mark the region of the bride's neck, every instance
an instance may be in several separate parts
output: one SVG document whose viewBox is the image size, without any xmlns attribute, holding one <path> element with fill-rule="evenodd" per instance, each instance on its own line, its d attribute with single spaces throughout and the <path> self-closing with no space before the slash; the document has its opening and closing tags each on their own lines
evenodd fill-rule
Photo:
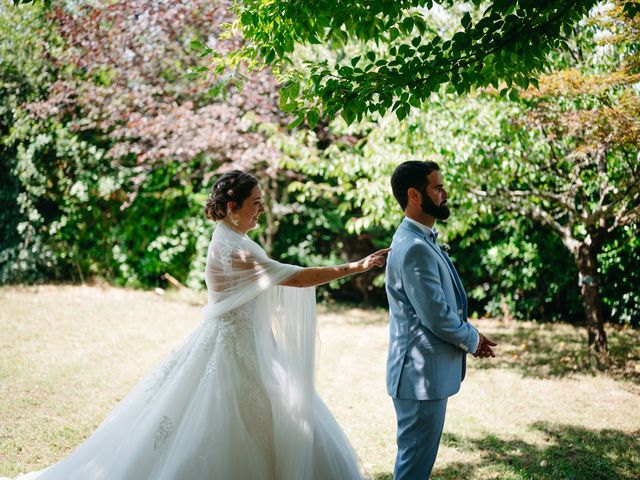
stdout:
<svg viewBox="0 0 640 480">
<path fill-rule="evenodd" d="M 221 221 L 227 228 L 240 235 L 244 235 L 248 232 L 242 231 L 232 224 L 231 221 L 226 218 Z"/>
</svg>

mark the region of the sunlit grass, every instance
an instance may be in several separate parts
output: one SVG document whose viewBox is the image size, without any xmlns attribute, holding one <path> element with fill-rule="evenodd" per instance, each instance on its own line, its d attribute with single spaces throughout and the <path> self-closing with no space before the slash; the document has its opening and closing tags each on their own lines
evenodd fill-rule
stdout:
<svg viewBox="0 0 640 480">
<path fill-rule="evenodd" d="M 479 328 L 499 340 L 499 358 L 488 361 L 470 359 L 468 375 L 459 394 L 451 398 L 434 479 L 634 479 L 640 469 L 640 387 L 640 347 L 637 332 L 608 330 L 612 347 L 611 373 L 602 372 L 582 354 L 585 330 L 563 325 L 511 324 L 482 320 L 476 322 Z M 38 469 L 61 459 L 83 440 L 139 379 L 196 327 L 201 317 L 201 295 L 172 294 L 159 297 L 156 293 L 92 287 L 0 288 L 0 476 Z M 353 443 L 368 474 L 375 479 L 391 479 L 395 451 L 393 406 L 385 390 L 384 374 L 387 343 L 386 312 L 346 308 L 320 308 L 320 365 L 317 387 Z"/>
</svg>

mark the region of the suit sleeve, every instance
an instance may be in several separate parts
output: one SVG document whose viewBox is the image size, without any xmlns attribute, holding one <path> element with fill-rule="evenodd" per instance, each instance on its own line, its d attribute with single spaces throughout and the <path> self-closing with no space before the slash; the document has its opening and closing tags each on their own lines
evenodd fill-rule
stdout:
<svg viewBox="0 0 640 480">
<path fill-rule="evenodd" d="M 438 272 L 437 259 L 425 244 L 418 243 L 408 247 L 403 260 L 402 276 L 404 289 L 422 324 L 443 341 L 450 343 L 466 352 L 474 353 L 479 342 L 479 332 L 467 322 L 462 321 L 459 316 L 447 302 Z"/>
</svg>

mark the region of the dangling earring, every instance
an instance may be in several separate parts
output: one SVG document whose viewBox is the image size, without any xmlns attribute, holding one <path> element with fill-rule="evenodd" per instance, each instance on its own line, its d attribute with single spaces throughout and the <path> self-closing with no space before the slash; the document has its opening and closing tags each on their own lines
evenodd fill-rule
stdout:
<svg viewBox="0 0 640 480">
<path fill-rule="evenodd" d="M 239 222 L 237 216 L 236 216 L 232 214 L 230 217 L 230 219 L 232 223 L 234 226 L 238 226 Z"/>
</svg>

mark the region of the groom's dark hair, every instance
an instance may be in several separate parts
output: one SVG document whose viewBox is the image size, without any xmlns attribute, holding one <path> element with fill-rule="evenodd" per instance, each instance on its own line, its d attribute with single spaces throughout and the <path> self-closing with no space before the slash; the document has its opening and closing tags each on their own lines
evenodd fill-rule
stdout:
<svg viewBox="0 0 640 480">
<path fill-rule="evenodd" d="M 403 211 L 406 209 L 408 202 L 408 188 L 414 188 L 421 192 L 425 191 L 428 182 L 427 177 L 432 171 L 439 171 L 439 165 L 432 161 L 417 161 L 413 160 L 404 162 L 396 167 L 391 178 L 391 185 L 393 194 Z"/>
</svg>

